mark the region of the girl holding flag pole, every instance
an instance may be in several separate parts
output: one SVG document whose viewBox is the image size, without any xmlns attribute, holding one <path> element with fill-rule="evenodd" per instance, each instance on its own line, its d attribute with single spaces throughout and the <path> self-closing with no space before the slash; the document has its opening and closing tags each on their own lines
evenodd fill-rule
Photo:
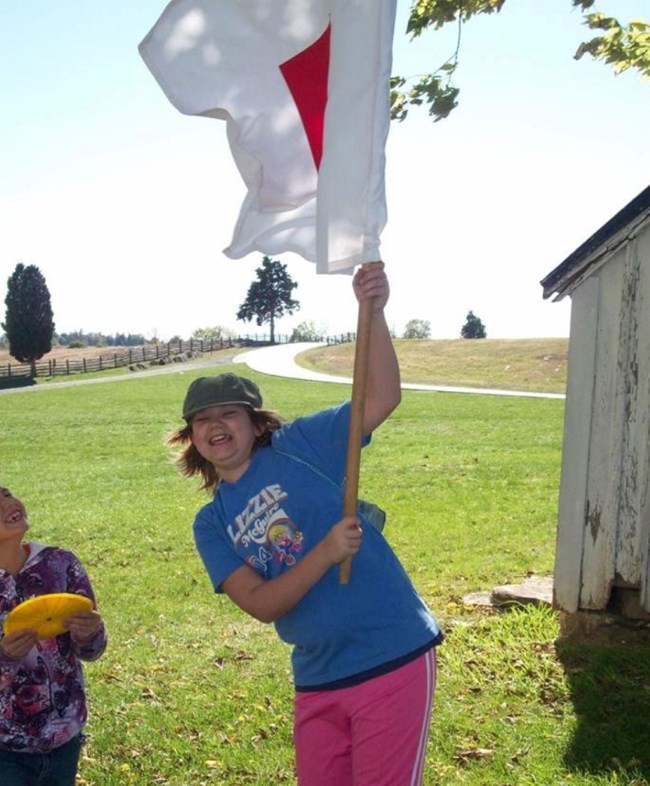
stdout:
<svg viewBox="0 0 650 786">
<path fill-rule="evenodd" d="M 201 476 L 203 488 L 214 496 L 194 518 L 195 544 L 216 591 L 226 593 L 241 609 L 262 622 L 273 623 L 281 639 L 293 646 L 292 659 L 295 689 L 294 734 L 298 783 L 304 786 L 416 786 L 421 783 L 435 683 L 435 647 L 443 641 L 442 632 L 382 534 L 363 513 L 340 517 L 351 406 L 349 402 L 286 423 L 274 412 L 264 409 L 261 392 L 252 381 L 230 373 L 193 380 L 183 403 L 184 426 L 169 436 L 168 445 L 182 447 L 176 464 L 185 476 Z M 371 320 L 363 417 L 364 444 L 401 401 L 399 367 L 383 312 L 390 290 L 382 262 L 360 266 L 352 281 L 358 302 L 371 301 Z M 347 585 L 339 582 L 337 566 L 354 556 L 353 579 Z"/>
</svg>

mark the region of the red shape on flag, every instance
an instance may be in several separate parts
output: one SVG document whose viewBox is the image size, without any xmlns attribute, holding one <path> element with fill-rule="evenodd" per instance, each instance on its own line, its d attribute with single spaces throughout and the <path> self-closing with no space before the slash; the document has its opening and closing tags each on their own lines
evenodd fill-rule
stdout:
<svg viewBox="0 0 650 786">
<path fill-rule="evenodd" d="M 279 67 L 295 103 L 304 127 L 317 171 L 319 169 L 323 150 L 324 120 L 328 94 L 327 92 L 330 54 L 330 24 L 321 37 L 301 52 L 283 63 Z"/>
</svg>

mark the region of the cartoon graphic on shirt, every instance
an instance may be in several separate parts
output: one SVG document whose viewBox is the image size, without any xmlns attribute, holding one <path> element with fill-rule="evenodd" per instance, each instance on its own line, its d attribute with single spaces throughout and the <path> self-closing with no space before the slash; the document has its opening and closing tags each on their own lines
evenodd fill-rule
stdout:
<svg viewBox="0 0 650 786">
<path fill-rule="evenodd" d="M 268 530 L 268 542 L 271 548 L 276 562 L 280 564 L 284 563 L 288 566 L 294 565 L 297 557 L 293 556 L 300 551 L 302 547 L 302 534 L 288 518 L 283 516 L 273 521 Z M 283 513 L 280 509 L 279 513 Z"/>
<path fill-rule="evenodd" d="M 247 552 L 245 558 L 249 566 L 268 577 L 268 569 L 271 564 L 291 566 L 296 563 L 296 555 L 303 549 L 303 535 L 287 515 L 280 503 L 288 496 L 277 483 L 267 487 L 249 501 L 246 507 L 226 529 L 234 545 Z"/>
</svg>

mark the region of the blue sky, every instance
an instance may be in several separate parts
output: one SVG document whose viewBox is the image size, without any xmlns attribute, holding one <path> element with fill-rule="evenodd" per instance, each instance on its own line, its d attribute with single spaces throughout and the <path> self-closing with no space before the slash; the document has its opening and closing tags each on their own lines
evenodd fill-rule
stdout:
<svg viewBox="0 0 650 786">
<path fill-rule="evenodd" d="M 224 122 L 183 116 L 171 106 L 139 56 L 137 46 L 165 7 L 159 0 L 57 0 L 0 1 L 0 278 L 3 289 L 17 262 L 38 265 L 50 288 L 57 330 L 188 337 L 195 328 L 218 324 L 242 332 L 260 332 L 256 324 L 237 323 L 235 314 L 260 263 L 260 253 L 235 261 L 223 257 L 245 192 L 227 147 Z M 381 243 L 393 290 L 386 317 L 399 335 L 409 318 L 429 320 L 434 338 L 456 338 L 470 308 L 482 319 L 491 338 L 568 336 L 570 301 L 544 302 L 539 281 L 650 182 L 650 83 L 629 72 L 618 77 L 604 64 L 571 57 L 581 40 L 590 34 L 568 0 L 509 0 L 501 14 L 471 21 L 464 29 L 458 82 L 461 103 L 448 120 L 432 124 L 425 112 L 414 112 L 405 123 L 392 125 L 387 148 L 386 182 L 389 219 Z M 313 266 L 293 254 L 280 257 L 299 286 L 294 294 L 302 309 L 279 323 L 283 333 L 306 319 L 330 334 L 355 329 L 357 309 L 347 276 L 316 276 Z M 394 50 L 394 72 L 416 75 L 442 63 L 454 50 L 455 29 L 433 33 L 412 45 L 403 33 L 409 4 L 400 0 Z M 626 21 L 634 17 L 650 18 L 650 0 L 600 0 L 597 7 Z"/>
</svg>

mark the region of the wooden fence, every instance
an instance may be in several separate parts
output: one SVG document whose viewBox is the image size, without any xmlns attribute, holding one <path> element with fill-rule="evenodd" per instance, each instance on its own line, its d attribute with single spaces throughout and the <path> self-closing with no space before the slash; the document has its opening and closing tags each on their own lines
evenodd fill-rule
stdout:
<svg viewBox="0 0 650 786">
<path fill-rule="evenodd" d="M 125 347 L 90 358 L 52 359 L 37 361 L 35 365 L 35 376 L 48 377 L 94 372 L 125 367 L 138 370 L 147 365 L 162 365 L 172 362 L 180 362 L 204 353 L 209 353 L 231 348 L 271 346 L 270 335 L 247 335 L 218 339 L 192 339 L 188 341 L 176 341 L 165 343 L 153 343 L 135 347 Z M 0 364 L 0 381 L 26 382 L 31 377 L 31 364 L 17 363 Z M 355 334 L 348 333 L 337 336 L 320 338 L 295 336 L 275 336 L 275 344 L 295 343 L 303 341 L 326 342 L 331 345 L 355 341 Z"/>
</svg>

